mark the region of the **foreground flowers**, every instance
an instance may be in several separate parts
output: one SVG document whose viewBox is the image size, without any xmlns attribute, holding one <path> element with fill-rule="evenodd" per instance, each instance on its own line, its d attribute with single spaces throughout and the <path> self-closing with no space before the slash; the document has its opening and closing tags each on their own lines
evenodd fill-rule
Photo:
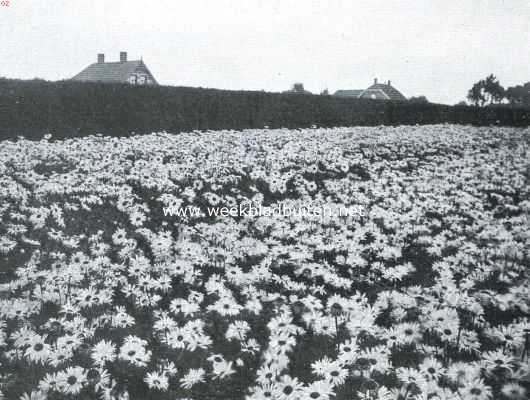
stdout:
<svg viewBox="0 0 530 400">
<path fill-rule="evenodd" d="M 128 138 L 93 137 L 56 142 L 0 142 L 0 389 L 6 398 L 197 399 L 226 398 L 269 399 L 526 399 L 529 393 L 530 369 L 529 272 L 530 226 L 530 130 L 452 126 L 361 128 L 191 133 L 172 136 L 164 133 Z M 253 216 L 164 215 L 163 207 L 233 207 L 245 202 L 263 206 L 363 207 L 365 215 Z"/>
</svg>

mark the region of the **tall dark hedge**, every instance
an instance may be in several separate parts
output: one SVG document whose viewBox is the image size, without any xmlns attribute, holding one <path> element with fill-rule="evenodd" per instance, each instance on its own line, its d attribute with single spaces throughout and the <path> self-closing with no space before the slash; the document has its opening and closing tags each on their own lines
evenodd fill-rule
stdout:
<svg viewBox="0 0 530 400">
<path fill-rule="evenodd" d="M 40 138 L 47 133 L 52 133 L 55 138 L 72 137 L 96 133 L 119 136 L 157 131 L 179 132 L 194 130 L 259 128 L 268 127 L 304 128 L 314 125 L 327 127 L 340 126 L 453 123 L 482 125 L 529 126 L 530 110 L 521 108 L 453 106 L 338 98 L 331 96 L 304 95 L 162 86 L 142 87 L 120 84 L 85 83 L 68 81 L 50 82 L 39 80 L 31 81 L 0 79 L 0 139 L 14 138 L 20 135 L 30 138 Z"/>
</svg>

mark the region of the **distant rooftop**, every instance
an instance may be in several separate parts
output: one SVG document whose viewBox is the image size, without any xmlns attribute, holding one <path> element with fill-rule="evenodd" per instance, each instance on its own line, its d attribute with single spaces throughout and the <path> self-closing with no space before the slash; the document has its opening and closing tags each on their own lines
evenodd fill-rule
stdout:
<svg viewBox="0 0 530 400">
<path fill-rule="evenodd" d="M 112 62 L 105 62 L 104 54 L 98 54 L 97 62 L 90 65 L 72 78 L 72 80 L 79 81 L 87 81 L 111 83 L 152 84 L 158 83 L 142 60 L 135 60 L 127 61 L 127 52 L 120 52 L 120 61 Z"/>
<path fill-rule="evenodd" d="M 334 93 L 334 96 L 342 97 L 355 98 L 363 98 L 380 100 L 384 100 L 403 101 L 407 100 L 405 96 L 401 92 L 391 85 L 391 80 L 386 83 L 379 83 L 376 77 L 373 85 L 363 90 L 339 90 Z"/>
<path fill-rule="evenodd" d="M 335 96 L 346 97 L 359 97 L 359 95 L 364 91 L 362 90 L 337 90 L 334 94 Z"/>
</svg>

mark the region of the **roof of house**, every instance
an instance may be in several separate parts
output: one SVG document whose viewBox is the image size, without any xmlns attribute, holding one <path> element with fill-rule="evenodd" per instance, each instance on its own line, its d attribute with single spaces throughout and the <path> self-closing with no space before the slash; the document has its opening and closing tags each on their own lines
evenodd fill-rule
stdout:
<svg viewBox="0 0 530 400">
<path fill-rule="evenodd" d="M 397 100 L 395 99 L 391 99 L 391 98 L 383 89 L 377 88 L 369 88 L 367 89 L 362 91 L 362 92 L 359 97 L 362 98 L 366 98 L 380 100 Z"/>
<path fill-rule="evenodd" d="M 364 90 L 337 90 L 334 94 L 334 96 L 345 97 L 361 98 L 365 98 L 381 100 L 393 100 L 400 101 L 407 100 L 405 96 L 390 84 L 390 80 L 388 83 L 375 83 L 366 89 Z"/>
<path fill-rule="evenodd" d="M 347 97 L 355 97 L 355 98 L 359 97 L 363 90 L 337 90 L 334 94 L 334 96 Z"/>
<path fill-rule="evenodd" d="M 93 63 L 72 78 L 72 80 L 83 81 L 115 82 L 126 82 L 129 77 L 138 70 L 146 70 L 156 84 L 156 81 L 141 59 L 133 61 L 115 62 Z"/>
<path fill-rule="evenodd" d="M 373 84 L 373 85 L 369 87 L 366 91 L 370 91 L 378 89 L 382 91 L 387 95 L 390 100 L 407 100 L 405 96 L 390 84 L 376 83 Z"/>
</svg>

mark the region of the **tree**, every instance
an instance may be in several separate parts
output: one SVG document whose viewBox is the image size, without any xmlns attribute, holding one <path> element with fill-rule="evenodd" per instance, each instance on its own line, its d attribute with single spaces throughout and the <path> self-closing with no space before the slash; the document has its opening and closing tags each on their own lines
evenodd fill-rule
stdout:
<svg viewBox="0 0 530 400">
<path fill-rule="evenodd" d="M 467 99 L 476 106 L 483 106 L 486 100 L 486 99 L 483 93 L 483 83 L 485 83 L 481 80 L 473 85 L 471 89 L 468 92 Z"/>
<path fill-rule="evenodd" d="M 467 98 L 476 106 L 483 106 L 487 103 L 491 104 L 500 103 L 504 99 L 505 95 L 505 90 L 500 84 L 496 77 L 492 74 L 486 77 L 486 78 L 475 83 L 471 89 L 468 92 Z"/>
<path fill-rule="evenodd" d="M 508 88 L 505 93 L 506 97 L 510 103 L 510 104 L 515 105 L 526 105 L 526 106 L 530 105 L 530 82 L 528 82 L 523 85 L 519 85 Z"/>
<path fill-rule="evenodd" d="M 425 96 L 421 95 L 422 96 L 411 97 L 410 96 L 409 101 L 410 103 L 419 104 L 428 104 L 429 102 L 427 98 Z"/>
<path fill-rule="evenodd" d="M 491 73 L 484 81 L 484 91 L 486 94 L 486 96 L 489 100 L 490 104 L 499 103 L 504 99 L 505 89 L 500 84 L 497 78 Z"/>
</svg>

